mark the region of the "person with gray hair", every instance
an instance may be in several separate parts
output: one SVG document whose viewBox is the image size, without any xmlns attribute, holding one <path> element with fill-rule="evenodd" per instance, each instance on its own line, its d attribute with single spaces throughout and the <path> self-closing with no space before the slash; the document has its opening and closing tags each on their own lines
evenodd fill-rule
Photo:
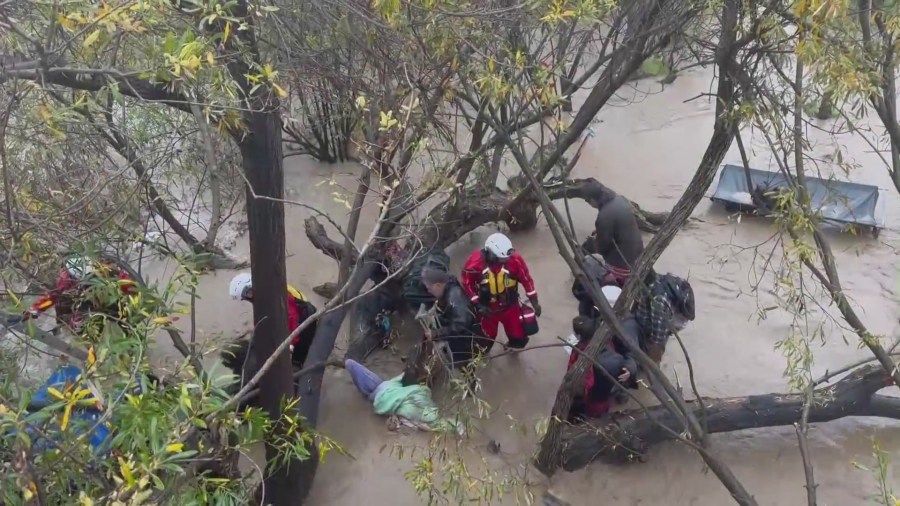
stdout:
<svg viewBox="0 0 900 506">
<path fill-rule="evenodd" d="M 439 328 L 435 329 L 426 329 L 425 334 L 426 339 L 445 341 L 449 347 L 452 355 L 453 368 L 468 364 L 476 355 L 488 353 L 492 342 L 482 337 L 471 303 L 456 278 L 449 273 L 440 269 L 425 267 L 422 272 L 422 282 L 430 294 L 436 298 L 436 306 Z"/>
</svg>

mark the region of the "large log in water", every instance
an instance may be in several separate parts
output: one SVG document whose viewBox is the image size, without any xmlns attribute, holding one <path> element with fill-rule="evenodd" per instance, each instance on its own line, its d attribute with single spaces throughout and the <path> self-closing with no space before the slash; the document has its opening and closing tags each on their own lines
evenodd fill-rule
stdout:
<svg viewBox="0 0 900 506">
<path fill-rule="evenodd" d="M 646 410 L 640 409 L 624 411 L 605 418 L 567 427 L 563 432 L 563 470 L 573 471 L 581 468 L 596 460 L 612 463 L 624 463 L 641 456 L 652 446 L 675 439 L 675 435 L 683 431 L 683 424 L 661 405 Z M 815 402 L 809 411 L 809 423 L 824 422 L 850 416 L 873 416 L 900 419 L 900 399 L 875 395 L 877 391 L 892 384 L 891 378 L 879 364 L 859 368 L 832 386 L 815 390 Z M 803 394 L 773 394 L 713 399 L 703 398 L 703 410 L 697 401 L 690 403 L 697 417 L 710 434 L 757 428 L 793 425 L 800 420 L 804 399 Z"/>
</svg>

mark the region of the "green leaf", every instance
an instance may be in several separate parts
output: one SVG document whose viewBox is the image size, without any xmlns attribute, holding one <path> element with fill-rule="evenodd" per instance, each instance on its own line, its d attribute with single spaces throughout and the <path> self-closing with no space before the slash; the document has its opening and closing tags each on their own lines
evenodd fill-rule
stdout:
<svg viewBox="0 0 900 506">
<path fill-rule="evenodd" d="M 174 32 L 169 32 L 166 36 L 164 44 L 164 52 L 170 54 L 174 54 L 177 47 L 177 41 Z"/>
<path fill-rule="evenodd" d="M 87 36 L 83 42 L 83 47 L 88 48 L 98 41 L 100 34 L 100 30 L 98 29 L 93 32 Z"/>
</svg>

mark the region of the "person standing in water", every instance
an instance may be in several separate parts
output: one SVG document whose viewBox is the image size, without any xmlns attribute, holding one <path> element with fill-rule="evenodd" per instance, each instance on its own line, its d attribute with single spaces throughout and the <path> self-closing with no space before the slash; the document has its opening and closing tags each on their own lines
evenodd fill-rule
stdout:
<svg viewBox="0 0 900 506">
<path fill-rule="evenodd" d="M 609 280 L 621 287 L 625 284 L 644 249 L 643 239 L 632 206 L 628 200 L 595 180 L 585 199 L 589 205 L 599 210 L 595 221 L 595 232 L 583 243 L 583 248 L 589 253 L 600 254 L 605 261 Z"/>
<path fill-rule="evenodd" d="M 525 311 L 519 299 L 518 286 L 522 285 L 534 311 L 534 317 L 540 317 L 541 310 L 535 285 L 525 261 L 514 249 L 509 238 L 501 233 L 494 233 L 488 237 L 483 248 L 473 252 L 466 261 L 462 273 L 462 287 L 478 311 L 483 332 L 490 340 L 495 340 L 501 323 L 507 336 L 509 347 L 519 349 L 524 348 L 530 340 L 524 324 Z"/>
<path fill-rule="evenodd" d="M 664 353 L 668 339 L 675 333 L 683 329 L 689 321 L 693 321 L 695 317 L 695 299 L 693 289 L 687 280 L 671 274 L 657 275 L 643 295 L 639 297 L 635 307 L 635 317 L 641 330 L 641 341 L 642 347 L 653 360 L 659 363 Z"/>
</svg>

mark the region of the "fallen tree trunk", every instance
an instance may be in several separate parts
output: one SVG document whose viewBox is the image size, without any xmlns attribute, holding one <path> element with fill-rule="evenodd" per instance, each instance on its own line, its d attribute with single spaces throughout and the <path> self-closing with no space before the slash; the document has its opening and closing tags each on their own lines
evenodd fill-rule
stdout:
<svg viewBox="0 0 900 506">
<path fill-rule="evenodd" d="M 313 216 L 304 220 L 305 232 L 307 237 L 315 248 L 321 251 L 328 256 L 340 261 L 342 258 L 344 246 L 343 244 L 330 238 L 327 233 L 324 226 L 317 221 Z M 352 255 L 351 262 L 356 262 L 358 255 L 354 249 Z"/>
<path fill-rule="evenodd" d="M 618 464 L 634 460 L 653 446 L 674 439 L 683 429 L 683 423 L 662 405 L 646 409 L 636 409 L 619 412 L 605 418 L 567 426 L 562 433 L 562 468 L 567 471 L 577 470 L 597 460 Z M 792 425 L 800 420 L 804 402 L 804 394 L 772 394 L 714 399 L 703 398 L 703 409 L 696 400 L 689 403 L 695 414 L 709 433 L 721 433 L 749 429 Z M 810 408 L 809 422 L 825 422 L 849 416 L 873 416 L 900 419 L 900 399 L 876 395 L 877 391 L 893 384 L 892 380 L 880 365 L 874 364 L 857 369 L 830 387 L 817 389 L 813 394 L 817 400 Z"/>
</svg>

